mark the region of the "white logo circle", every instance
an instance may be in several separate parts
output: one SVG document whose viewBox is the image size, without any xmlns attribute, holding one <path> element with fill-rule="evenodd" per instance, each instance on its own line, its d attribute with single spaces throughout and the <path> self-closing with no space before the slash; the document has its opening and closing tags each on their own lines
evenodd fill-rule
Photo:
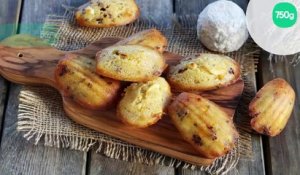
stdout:
<svg viewBox="0 0 300 175">
<path fill-rule="evenodd" d="M 273 18 L 274 14 L 277 14 L 275 17 L 281 20 L 293 20 L 294 14 L 287 10 L 277 11 L 274 13 L 274 7 L 280 3 L 288 3 L 293 4 L 299 13 L 300 1 L 298 0 L 290 0 L 286 1 L 278 0 L 251 0 L 248 5 L 246 14 L 247 22 L 247 26 L 250 34 L 253 39 L 260 47 L 269 52 L 274 54 L 281 55 L 289 55 L 294 54 L 300 52 L 300 24 L 299 19 L 293 26 L 284 28 L 280 27 L 275 23 Z"/>
</svg>

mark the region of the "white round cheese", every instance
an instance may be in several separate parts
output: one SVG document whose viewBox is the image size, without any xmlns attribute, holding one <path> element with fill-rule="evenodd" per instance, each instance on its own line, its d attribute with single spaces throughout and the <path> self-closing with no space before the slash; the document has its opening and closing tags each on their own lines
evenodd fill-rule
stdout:
<svg viewBox="0 0 300 175">
<path fill-rule="evenodd" d="M 219 0 L 208 5 L 200 14 L 198 18 L 197 27 L 197 34 L 202 44 L 212 51 L 222 52 L 222 53 L 235 51 L 239 49 L 246 41 L 248 37 L 248 32 L 246 22 L 246 17 L 244 11 L 236 4 L 231 1 L 223 0 Z"/>
</svg>

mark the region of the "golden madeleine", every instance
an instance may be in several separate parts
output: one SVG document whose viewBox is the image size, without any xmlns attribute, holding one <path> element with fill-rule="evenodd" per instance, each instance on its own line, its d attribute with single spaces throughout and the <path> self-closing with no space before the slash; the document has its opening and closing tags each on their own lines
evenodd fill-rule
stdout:
<svg viewBox="0 0 300 175">
<path fill-rule="evenodd" d="M 275 136 L 279 134 L 285 127 L 292 112 L 294 106 L 295 100 L 295 93 L 292 87 L 284 80 L 280 78 L 278 78 L 269 82 L 262 87 L 251 102 L 249 106 L 249 113 L 252 118 L 251 123 L 252 128 L 259 133 L 264 134 L 270 136 Z"/>
<path fill-rule="evenodd" d="M 125 25 L 134 21 L 138 18 L 140 14 L 139 9 L 135 1 L 136 0 L 98 0 L 97 2 L 93 1 L 86 4 L 80 7 L 79 8 L 75 15 L 78 24 L 82 26 L 93 27 L 109 27 Z"/>
<path fill-rule="evenodd" d="M 95 73 L 96 64 L 94 60 L 86 57 L 73 54 L 67 54 L 65 58 L 59 62 L 56 68 L 55 72 L 55 76 L 56 82 L 59 88 L 63 90 L 65 96 L 71 97 L 74 101 L 89 109 L 104 109 L 110 106 L 114 101 L 118 95 L 120 87 L 120 82 L 118 81 L 103 77 Z"/>
<path fill-rule="evenodd" d="M 195 56 L 188 57 L 184 59 L 178 64 L 174 66 L 170 66 L 170 69 L 167 76 L 167 80 L 171 85 L 175 89 L 183 91 L 190 91 L 194 90 L 199 91 L 211 90 L 216 89 L 227 86 L 231 84 L 236 82 L 240 77 L 240 67 L 238 63 L 234 60 L 229 57 L 221 55 L 214 54 L 202 53 L 202 54 Z"/>
<path fill-rule="evenodd" d="M 135 127 L 144 128 L 156 123 L 161 118 L 164 113 L 164 109 L 169 102 L 171 97 L 171 93 L 169 85 L 164 78 L 159 77 L 153 80 L 143 83 L 134 83 L 129 86 L 125 91 L 124 97 L 121 100 L 117 108 L 117 114 L 120 119 L 125 123 Z"/>
<path fill-rule="evenodd" d="M 219 106 L 212 102 L 198 95 L 193 94 L 184 92 L 180 94 L 168 108 L 168 113 L 172 120 L 174 124 L 181 134 L 185 140 L 191 144 L 201 155 L 207 158 L 213 159 L 221 156 L 227 153 L 235 146 L 235 142 L 238 137 L 238 133 L 235 128 L 232 120 L 230 116 L 223 111 Z"/>
<path fill-rule="evenodd" d="M 143 46 L 139 45 L 115 45 L 117 46 L 112 46 L 104 49 L 97 53 L 96 57 L 97 61 L 96 69 L 97 73 L 106 77 L 112 78 L 118 80 L 136 82 L 144 82 L 155 79 L 156 77 L 160 76 L 166 67 L 165 61 L 163 57 L 159 52 L 148 47 Z"/>
<path fill-rule="evenodd" d="M 164 52 L 166 47 L 167 47 L 167 40 L 163 34 L 159 31 L 158 30 L 153 28 L 154 29 L 150 29 L 139 32 L 117 43 L 118 44 L 122 45 L 129 44 L 140 45 L 147 46 L 151 48 L 155 49 L 161 53 L 163 53 Z"/>
</svg>

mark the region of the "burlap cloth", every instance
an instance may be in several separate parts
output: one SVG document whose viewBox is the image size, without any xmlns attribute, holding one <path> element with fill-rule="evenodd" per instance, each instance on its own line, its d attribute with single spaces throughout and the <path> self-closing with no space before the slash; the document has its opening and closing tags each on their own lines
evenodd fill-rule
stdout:
<svg viewBox="0 0 300 175">
<path fill-rule="evenodd" d="M 51 146 L 61 148 L 68 148 L 83 151 L 87 151 L 96 146 L 97 152 L 111 158 L 127 161 L 137 162 L 150 165 L 157 164 L 168 166 L 198 169 L 215 174 L 224 174 L 236 166 L 240 157 L 247 158 L 251 158 L 252 150 L 251 135 L 245 131 L 249 129 L 248 122 L 247 107 L 250 100 L 255 94 L 254 79 L 253 74 L 256 67 L 257 57 L 260 51 L 250 40 L 239 51 L 228 54 L 242 65 L 243 80 L 245 81 L 245 88 L 244 93 L 236 113 L 235 120 L 241 136 L 238 142 L 238 147 L 224 157 L 217 159 L 211 166 L 195 166 L 173 158 L 135 146 L 105 134 L 98 132 L 75 123 L 68 118 L 65 114 L 62 107 L 62 102 L 60 94 L 53 89 L 48 87 L 24 87 L 20 93 L 20 98 L 18 120 L 18 130 L 24 132 L 24 137 L 29 140 L 33 140 L 35 144 L 42 142 L 46 146 Z M 63 16 L 49 16 L 44 25 L 41 37 L 45 39 L 55 47 L 62 50 L 72 50 L 81 48 L 94 41 L 106 36 L 126 37 L 132 34 L 142 30 L 154 27 L 163 32 L 168 39 L 169 43 L 167 50 L 176 53 L 183 55 L 190 55 L 202 52 L 207 52 L 196 38 L 196 23 L 197 17 L 193 16 L 178 17 L 174 17 L 172 24 L 156 24 L 156 22 L 151 20 L 140 20 L 132 24 L 126 26 L 106 29 L 95 29 L 78 27 L 73 20 L 74 11 L 70 10 Z"/>
</svg>

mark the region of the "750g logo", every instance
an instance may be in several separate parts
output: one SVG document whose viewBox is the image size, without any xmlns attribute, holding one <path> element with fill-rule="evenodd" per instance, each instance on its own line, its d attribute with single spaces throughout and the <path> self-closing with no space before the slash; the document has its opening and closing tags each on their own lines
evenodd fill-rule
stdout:
<svg viewBox="0 0 300 175">
<path fill-rule="evenodd" d="M 276 4 L 273 9 L 273 21 L 275 25 L 281 28 L 287 28 L 291 27 L 295 25 L 297 21 L 298 15 L 296 7 L 291 3 L 287 2 L 282 2 Z"/>
</svg>

